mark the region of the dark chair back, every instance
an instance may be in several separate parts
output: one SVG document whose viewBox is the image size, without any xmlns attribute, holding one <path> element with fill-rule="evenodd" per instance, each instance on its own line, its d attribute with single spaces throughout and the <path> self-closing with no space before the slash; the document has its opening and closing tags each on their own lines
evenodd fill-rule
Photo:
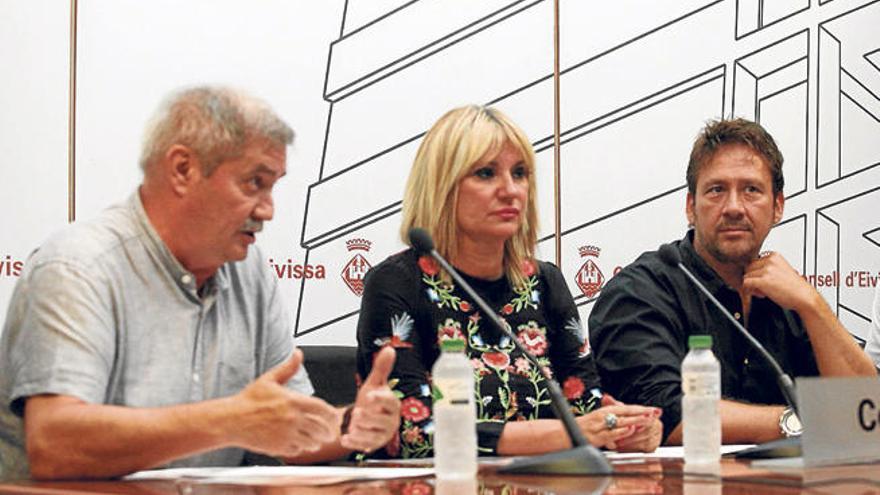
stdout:
<svg viewBox="0 0 880 495">
<path fill-rule="evenodd" d="M 304 364 L 308 373 L 316 395 L 334 406 L 339 406 L 353 403 L 356 396 L 356 354 L 357 348 L 352 346 L 332 346 L 304 345 L 298 347 L 304 353 Z"/>
</svg>

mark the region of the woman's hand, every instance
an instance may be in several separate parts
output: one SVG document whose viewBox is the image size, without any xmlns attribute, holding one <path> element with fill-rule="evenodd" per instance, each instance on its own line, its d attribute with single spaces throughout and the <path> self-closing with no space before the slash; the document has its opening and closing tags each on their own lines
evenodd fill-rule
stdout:
<svg viewBox="0 0 880 495">
<path fill-rule="evenodd" d="M 590 443 L 595 446 L 615 450 L 625 447 L 629 450 L 636 451 L 646 451 L 653 450 L 659 443 L 662 433 L 662 426 L 658 419 L 662 410 L 653 407 L 630 405 L 625 405 L 618 402 L 614 405 L 607 405 L 580 417 L 575 418 L 582 432 Z"/>
<path fill-rule="evenodd" d="M 662 439 L 663 425 L 659 417 L 655 417 L 645 425 L 640 425 L 632 435 L 617 442 L 616 449 L 619 452 L 653 452 L 660 444 Z"/>
<path fill-rule="evenodd" d="M 635 432 L 630 436 L 618 442 L 616 450 L 622 452 L 653 452 L 660 444 L 662 440 L 663 425 L 659 418 L 662 414 L 662 409 L 657 408 L 653 408 L 655 413 L 654 419 L 641 428 L 637 427 Z M 617 405 L 624 405 L 624 403 L 617 400 L 612 396 L 608 394 L 604 394 L 601 401 L 602 406 Z"/>
</svg>

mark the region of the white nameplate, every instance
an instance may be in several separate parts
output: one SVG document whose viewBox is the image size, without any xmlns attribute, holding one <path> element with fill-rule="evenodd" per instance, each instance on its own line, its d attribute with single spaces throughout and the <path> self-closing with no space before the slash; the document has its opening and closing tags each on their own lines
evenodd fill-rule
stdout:
<svg viewBox="0 0 880 495">
<path fill-rule="evenodd" d="M 880 380 L 876 377 L 852 378 L 805 378 L 797 378 L 797 391 L 800 415 L 804 429 L 802 440 L 803 461 L 806 466 L 855 463 L 880 460 Z"/>
</svg>

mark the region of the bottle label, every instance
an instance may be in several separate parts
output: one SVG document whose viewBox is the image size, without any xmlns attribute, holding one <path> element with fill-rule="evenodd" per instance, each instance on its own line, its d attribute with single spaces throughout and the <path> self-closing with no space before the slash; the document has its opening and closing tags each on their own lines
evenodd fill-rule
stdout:
<svg viewBox="0 0 880 495">
<path fill-rule="evenodd" d="M 718 378 L 710 374 L 695 373 L 693 374 L 685 374 L 682 378 L 682 388 L 685 395 L 696 397 L 720 397 L 720 384 Z"/>
<path fill-rule="evenodd" d="M 472 398 L 472 394 L 468 383 L 458 380 L 450 380 L 434 379 L 434 385 L 435 389 L 434 400 L 434 405 L 465 405 L 469 403 Z"/>
</svg>

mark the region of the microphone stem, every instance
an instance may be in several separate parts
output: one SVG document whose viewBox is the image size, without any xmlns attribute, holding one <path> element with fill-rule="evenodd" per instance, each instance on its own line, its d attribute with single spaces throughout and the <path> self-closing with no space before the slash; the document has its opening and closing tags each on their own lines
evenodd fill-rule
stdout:
<svg viewBox="0 0 880 495">
<path fill-rule="evenodd" d="M 798 409 L 795 392 L 792 379 L 787 375 L 775 359 L 768 352 L 728 311 L 681 262 L 676 264 L 694 284 L 726 317 L 740 332 L 750 343 L 752 347 L 758 350 L 766 362 L 768 362 L 775 371 L 781 391 L 789 406 L 798 414 Z"/>
<path fill-rule="evenodd" d="M 538 362 L 537 358 L 528 351 L 518 340 L 511 330 L 477 293 L 473 291 L 467 291 L 481 311 L 486 315 L 503 334 L 510 338 L 514 345 L 544 376 L 553 409 L 557 416 L 561 421 L 574 447 L 579 447 L 589 445 L 570 410 L 567 402 L 564 398 L 558 384 L 550 375 L 548 370 Z M 448 262 L 435 250 L 431 250 L 430 254 L 454 280 L 460 287 L 469 288 L 470 286 Z"/>
</svg>

